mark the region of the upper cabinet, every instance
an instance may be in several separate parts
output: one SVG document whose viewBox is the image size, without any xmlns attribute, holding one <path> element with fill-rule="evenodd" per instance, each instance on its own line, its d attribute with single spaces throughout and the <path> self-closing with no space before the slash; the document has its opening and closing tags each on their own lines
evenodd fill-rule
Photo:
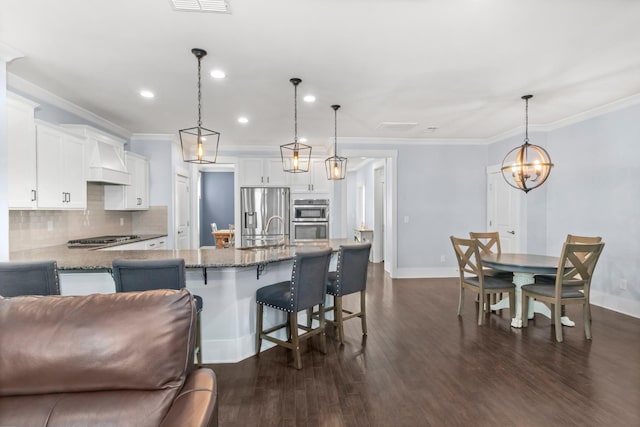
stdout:
<svg viewBox="0 0 640 427">
<path fill-rule="evenodd" d="M 326 176 L 324 159 L 312 159 L 309 172 L 303 173 L 290 174 L 291 176 L 291 191 L 295 193 L 329 193 L 331 188 L 330 183 Z"/>
<path fill-rule="evenodd" d="M 10 209 L 37 209 L 37 200 L 36 147 L 36 132 L 34 116 L 34 110 L 38 105 L 24 98 L 12 94 L 7 96 L 8 153 L 8 205 Z"/>
<path fill-rule="evenodd" d="M 85 154 L 86 180 L 90 182 L 97 182 L 109 184 L 129 185 L 131 180 L 130 173 L 125 165 L 124 154 L 124 150 L 125 140 L 116 137 L 89 126 L 83 125 L 63 125 L 64 128 L 76 134 L 84 139 L 85 143 Z"/>
<path fill-rule="evenodd" d="M 129 152 L 125 152 L 125 165 L 131 176 L 131 185 L 104 185 L 104 206 L 105 210 L 145 210 L 149 208 L 149 165 L 147 159 L 134 153 Z"/>
<path fill-rule="evenodd" d="M 243 158 L 239 160 L 239 166 L 240 186 L 289 186 L 289 174 L 283 171 L 281 159 L 277 158 L 264 159 L 260 158 Z"/>
<path fill-rule="evenodd" d="M 44 122 L 36 121 L 37 190 L 37 207 L 41 209 L 85 209 L 87 196 L 84 163 L 84 140 L 73 134 L 68 132 L 61 128 Z"/>
</svg>

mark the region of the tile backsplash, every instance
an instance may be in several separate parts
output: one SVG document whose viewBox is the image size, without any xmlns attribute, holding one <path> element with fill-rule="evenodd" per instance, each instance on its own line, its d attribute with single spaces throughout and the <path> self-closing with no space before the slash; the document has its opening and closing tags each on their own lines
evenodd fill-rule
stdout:
<svg viewBox="0 0 640 427">
<path fill-rule="evenodd" d="M 164 234 L 167 230 L 167 208 L 163 206 L 150 207 L 148 211 L 133 212 L 121 211 L 104 211 L 104 190 L 103 185 L 94 183 L 87 183 L 87 208 L 83 210 L 33 210 L 9 211 L 9 242 L 11 251 L 16 251 L 65 244 L 67 240 L 105 235 L 146 234 Z"/>
</svg>

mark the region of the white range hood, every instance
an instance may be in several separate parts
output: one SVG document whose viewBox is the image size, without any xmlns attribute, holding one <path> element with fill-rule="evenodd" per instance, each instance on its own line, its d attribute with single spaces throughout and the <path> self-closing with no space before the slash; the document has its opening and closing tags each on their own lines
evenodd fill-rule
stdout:
<svg viewBox="0 0 640 427">
<path fill-rule="evenodd" d="M 131 181 L 130 174 L 126 167 L 124 160 L 124 147 L 125 141 L 102 132 L 92 127 L 81 125 L 62 125 L 67 129 L 86 138 L 85 155 L 85 162 L 87 170 L 86 179 L 89 182 L 98 182 L 108 184 L 112 184 L 129 185 Z"/>
</svg>

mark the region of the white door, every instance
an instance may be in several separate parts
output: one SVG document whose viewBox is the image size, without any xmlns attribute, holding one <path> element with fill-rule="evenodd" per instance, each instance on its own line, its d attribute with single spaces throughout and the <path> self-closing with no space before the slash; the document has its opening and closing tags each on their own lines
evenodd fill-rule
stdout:
<svg viewBox="0 0 640 427">
<path fill-rule="evenodd" d="M 487 231 L 499 231 L 502 252 L 511 253 L 516 253 L 521 252 L 524 245 L 521 224 L 522 192 L 508 185 L 505 181 L 500 170 L 500 166 L 487 167 Z"/>
<path fill-rule="evenodd" d="M 385 258 L 384 249 L 385 221 L 384 212 L 386 211 L 385 206 L 385 171 L 384 167 L 374 169 L 374 232 L 372 262 L 382 262 Z"/>
<path fill-rule="evenodd" d="M 190 212 L 189 205 L 190 201 L 189 192 L 189 178 L 181 175 L 177 175 L 176 180 L 176 196 L 175 200 L 176 226 L 176 242 L 175 249 L 190 249 L 190 227 L 189 222 Z"/>
</svg>

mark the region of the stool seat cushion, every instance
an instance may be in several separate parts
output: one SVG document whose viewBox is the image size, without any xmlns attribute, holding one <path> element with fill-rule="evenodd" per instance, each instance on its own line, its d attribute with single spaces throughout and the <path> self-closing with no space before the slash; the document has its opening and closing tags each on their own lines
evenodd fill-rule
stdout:
<svg viewBox="0 0 640 427">
<path fill-rule="evenodd" d="M 291 281 L 285 281 L 259 288 L 256 292 L 256 299 L 257 303 L 263 304 L 274 308 L 290 312 L 294 311 L 293 303 L 291 297 L 291 289 L 292 285 Z"/>
<path fill-rule="evenodd" d="M 543 296 L 550 297 L 555 297 L 555 285 L 533 284 L 521 286 L 523 290 Z M 574 287 L 564 285 L 562 291 L 561 298 L 584 298 L 584 293 L 580 291 L 581 287 Z"/>
</svg>

